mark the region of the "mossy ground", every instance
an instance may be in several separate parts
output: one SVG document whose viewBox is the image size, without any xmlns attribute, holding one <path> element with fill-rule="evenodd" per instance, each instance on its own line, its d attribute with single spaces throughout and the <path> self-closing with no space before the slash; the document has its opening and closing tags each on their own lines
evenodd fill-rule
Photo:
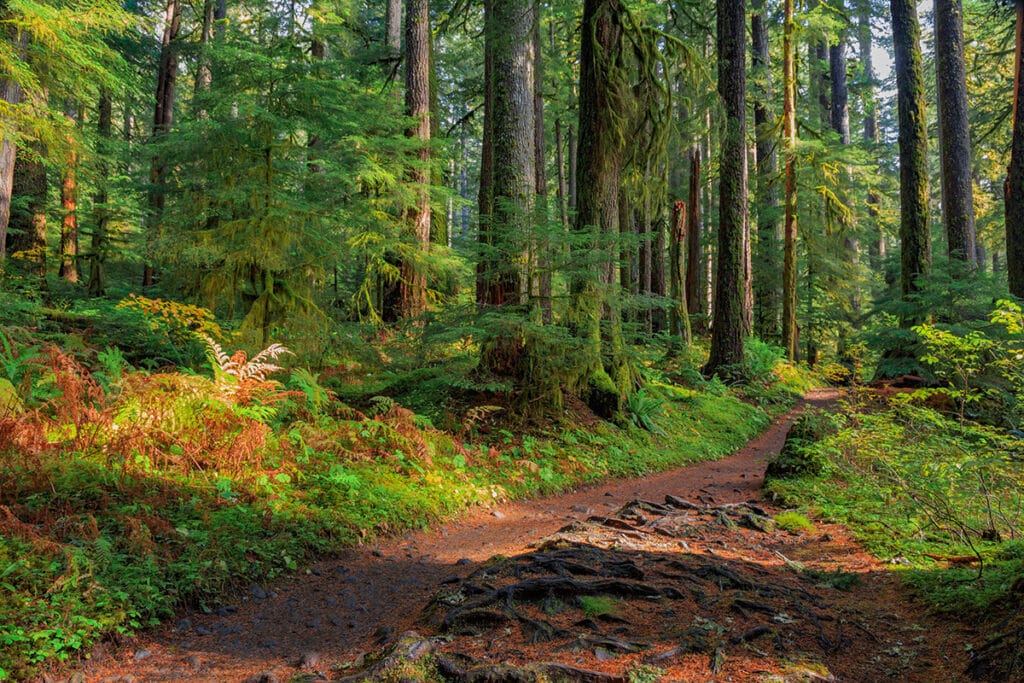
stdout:
<svg viewBox="0 0 1024 683">
<path fill-rule="evenodd" d="M 874 414 L 834 417 L 844 427 L 836 433 L 800 446 L 806 457 L 823 464 L 823 472 L 770 480 L 768 490 L 787 504 L 810 508 L 825 517 L 849 526 L 872 554 L 890 560 L 906 584 L 912 586 L 934 609 L 946 613 L 977 616 L 1009 593 L 1015 581 L 1024 575 L 1024 547 L 1019 539 L 1022 477 L 1019 460 L 1019 444 L 997 429 L 961 424 L 934 411 L 905 402 Z"/>
</svg>

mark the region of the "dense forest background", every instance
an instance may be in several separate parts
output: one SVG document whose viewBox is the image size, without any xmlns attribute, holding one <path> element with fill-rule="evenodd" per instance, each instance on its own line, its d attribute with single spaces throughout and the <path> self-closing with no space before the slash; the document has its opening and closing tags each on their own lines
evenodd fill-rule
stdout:
<svg viewBox="0 0 1024 683">
<path fill-rule="evenodd" d="M 3 174 L 0 180 L 0 235 L 5 235 L 5 287 L 61 309 L 89 297 L 112 302 L 131 293 L 201 305 L 261 346 L 277 340 L 298 351 L 329 356 L 340 323 L 414 323 L 418 334 L 440 329 L 482 342 L 486 369 L 508 375 L 510 326 L 536 344 L 595 341 L 584 367 L 558 369 L 569 385 L 592 383 L 599 364 L 624 391 L 629 380 L 615 348 L 623 336 L 719 333 L 709 370 L 738 364 L 743 336 L 782 345 L 791 359 L 845 358 L 857 341 L 886 337 L 870 347 L 893 361 L 882 371 L 899 375 L 899 325 L 941 312 L 950 322 L 983 314 L 1008 286 L 1021 295 L 1016 182 L 1010 162 L 1016 120 L 1014 11 L 990 3 L 940 4 L 919 22 L 914 9 L 871 4 L 813 3 L 800 7 L 728 4 L 735 16 L 706 3 L 456 3 L 427 6 L 391 1 L 377 5 L 358 3 L 11 3 L 5 8 Z"/>
</svg>

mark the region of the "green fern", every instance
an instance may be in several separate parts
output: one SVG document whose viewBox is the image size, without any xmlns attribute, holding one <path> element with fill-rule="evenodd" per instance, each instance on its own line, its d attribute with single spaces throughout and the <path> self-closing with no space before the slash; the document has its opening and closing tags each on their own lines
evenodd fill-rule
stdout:
<svg viewBox="0 0 1024 683">
<path fill-rule="evenodd" d="M 665 431 L 658 423 L 657 419 L 663 414 L 664 406 L 662 399 L 648 393 L 647 388 L 643 388 L 628 397 L 626 404 L 627 411 L 633 424 L 639 428 L 644 429 L 658 436 L 665 436 Z"/>
</svg>

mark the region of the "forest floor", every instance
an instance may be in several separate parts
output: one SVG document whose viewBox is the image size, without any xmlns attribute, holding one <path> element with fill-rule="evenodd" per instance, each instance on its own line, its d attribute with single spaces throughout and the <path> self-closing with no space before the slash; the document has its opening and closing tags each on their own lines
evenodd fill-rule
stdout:
<svg viewBox="0 0 1024 683">
<path fill-rule="evenodd" d="M 594 681 L 691 681 L 963 681 L 970 642 L 979 636 L 964 624 L 932 615 L 904 590 L 892 566 L 863 552 L 844 527 L 815 520 L 812 529 L 786 531 L 771 520 L 783 511 L 760 498 L 765 462 L 781 448 L 790 425 L 804 405 L 823 406 L 836 401 L 836 391 L 818 390 L 733 456 L 635 480 L 615 481 L 557 496 L 508 504 L 467 515 L 440 527 L 348 550 L 269 586 L 252 585 L 213 614 L 187 613 L 160 629 L 97 652 L 72 681 L 224 681 L 359 680 L 370 669 L 399 681 L 403 675 L 381 671 L 396 659 L 380 656 L 396 652 L 413 661 L 429 651 L 432 665 L 467 680 L 530 680 L 496 667 L 502 663 L 559 678 Z"/>
</svg>

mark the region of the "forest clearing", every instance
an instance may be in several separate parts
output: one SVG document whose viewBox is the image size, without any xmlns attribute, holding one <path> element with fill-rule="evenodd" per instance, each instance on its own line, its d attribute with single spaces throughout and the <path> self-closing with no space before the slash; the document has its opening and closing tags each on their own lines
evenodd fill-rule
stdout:
<svg viewBox="0 0 1024 683">
<path fill-rule="evenodd" d="M 807 0 L 8 0 L 0 3 L 0 681 L 443 681 L 633 683 L 688 681 L 1024 681 L 1024 16 L 1024 0 Z"/>
</svg>

